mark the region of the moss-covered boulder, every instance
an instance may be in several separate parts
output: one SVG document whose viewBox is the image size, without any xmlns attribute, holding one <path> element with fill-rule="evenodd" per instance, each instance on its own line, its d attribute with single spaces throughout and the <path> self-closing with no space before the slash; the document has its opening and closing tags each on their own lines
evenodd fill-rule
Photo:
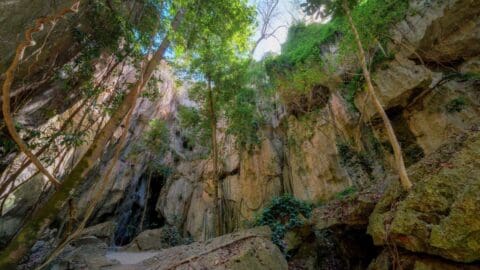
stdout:
<svg viewBox="0 0 480 270">
<path fill-rule="evenodd" d="M 395 252 L 387 248 L 380 253 L 370 264 L 366 270 L 383 270 L 398 269 L 421 270 L 477 270 L 480 268 L 480 264 L 470 264 L 458 263 L 437 257 L 433 256 L 420 255 L 404 251 L 399 251 Z"/>
<path fill-rule="evenodd" d="M 471 134 L 458 136 L 453 142 L 442 147 L 438 151 L 414 166 L 410 167 L 410 175 L 415 184 L 412 190 L 408 194 L 404 194 L 395 182 L 387 193 L 377 205 L 370 219 L 368 231 L 373 238 L 376 245 L 394 244 L 411 251 L 436 255 L 459 262 L 472 262 L 480 260 L 480 133 L 476 132 Z"/>
</svg>

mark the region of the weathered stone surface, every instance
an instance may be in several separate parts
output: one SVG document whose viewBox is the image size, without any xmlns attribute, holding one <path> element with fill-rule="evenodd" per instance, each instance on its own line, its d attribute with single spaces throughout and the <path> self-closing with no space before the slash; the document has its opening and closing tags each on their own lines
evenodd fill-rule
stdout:
<svg viewBox="0 0 480 270">
<path fill-rule="evenodd" d="M 71 243 L 59 257 L 49 265 L 51 269 L 62 270 L 79 270 L 81 269 L 98 270 L 117 264 L 117 262 L 113 262 L 106 258 L 107 246 L 104 242 L 94 237 L 83 237 L 85 238 L 80 238 Z"/>
<path fill-rule="evenodd" d="M 463 59 L 478 55 L 480 52 L 480 19 L 478 16 L 479 2 L 475 0 L 457 0 L 439 1 L 415 0 L 410 2 L 410 10 L 407 14 L 407 18 L 398 25 L 392 34 L 401 54 L 408 57 L 417 58 L 419 56 L 426 62 L 446 62 Z"/>
<path fill-rule="evenodd" d="M 335 194 L 350 186 L 351 182 L 345 170 L 340 166 L 336 146 L 336 138 L 335 127 L 327 120 L 330 117 L 325 109 L 318 115 L 299 120 L 292 116 L 288 120 L 287 145 L 286 155 L 289 171 L 285 177 L 288 179 L 293 195 L 300 199 L 312 202 L 317 202 L 331 198 Z"/>
<path fill-rule="evenodd" d="M 167 224 L 175 225 L 179 226 L 179 225 L 183 224 L 190 201 L 193 190 L 193 185 L 189 179 L 183 177 L 174 181 L 170 181 L 170 185 L 166 186 L 162 191 L 162 194 L 159 200 L 158 200 L 156 208 L 162 215 L 166 220 Z"/>
<path fill-rule="evenodd" d="M 15 49 L 19 42 L 25 38 L 23 34 L 27 27 L 30 27 L 34 25 L 34 20 L 40 17 L 54 14 L 57 11 L 70 6 L 75 2 L 72 0 L 63 0 L 50 2 L 46 2 L 41 0 L 10 0 L 0 2 L 0 23 L 2 26 L 0 29 L 1 42 L 0 40 L 0 74 L 3 74 L 5 70 L 12 58 L 15 52 Z M 61 21 L 57 27 L 58 31 L 54 31 L 52 35 L 54 40 L 58 40 L 61 32 L 64 36 L 69 34 L 64 32 L 65 28 L 65 24 Z M 44 55 L 51 56 L 49 49 L 55 47 L 50 43 L 45 49 Z M 47 34 L 44 32 L 37 38 L 42 38 Z M 34 51 L 32 50 L 27 50 L 27 55 Z M 28 13 L 24 11 L 28 9 Z"/>
<path fill-rule="evenodd" d="M 423 150 L 426 155 L 430 154 L 443 144 L 453 134 L 460 133 L 466 130 L 471 129 L 474 125 L 479 123 L 478 115 L 480 115 L 480 103 L 479 94 L 477 90 L 478 86 L 471 79 L 464 81 L 450 81 L 437 87 L 430 93 L 414 104 L 404 113 L 407 124 L 412 133 L 415 137 L 416 142 Z M 450 108 L 455 102 L 459 102 L 458 108 Z"/>
<path fill-rule="evenodd" d="M 269 241 L 270 235 L 269 228 L 263 227 L 231 234 L 212 239 L 206 242 L 200 242 L 185 246 L 180 246 L 164 250 L 158 253 L 151 258 L 137 264 L 116 266 L 110 267 L 105 269 L 115 270 L 128 269 L 134 270 L 161 269 L 233 269 L 237 270 L 250 269 L 254 270 L 267 269 L 277 270 L 287 269 L 287 262 L 277 247 Z"/>
<path fill-rule="evenodd" d="M 214 207 L 214 200 L 212 195 L 205 191 L 206 189 L 206 184 L 202 183 L 198 183 L 195 188 L 193 192 L 186 219 L 184 226 L 186 231 L 196 240 L 205 240 L 211 238 L 215 236 Z"/>
<path fill-rule="evenodd" d="M 381 191 L 371 190 L 351 195 L 345 198 L 334 200 L 323 206 L 314 209 L 310 220 L 314 227 L 318 230 L 326 229 L 330 227 L 341 226 L 362 227 L 366 227 L 368 224 L 370 214 L 372 213 L 376 204 L 379 200 L 381 195 Z"/>
<path fill-rule="evenodd" d="M 0 246 L 6 243 L 13 234 L 16 233 L 25 216 L 33 210 L 33 208 L 38 201 L 41 193 L 44 186 L 43 177 L 37 176 L 25 185 L 21 187 L 8 197 L 3 208 L 4 212 L 0 216 Z"/>
<path fill-rule="evenodd" d="M 131 251 L 138 251 L 143 250 L 141 251 L 152 250 L 160 250 L 169 246 L 161 240 L 164 238 L 165 230 L 162 228 L 158 229 L 147 230 L 142 232 L 127 246 L 126 250 Z"/>
<path fill-rule="evenodd" d="M 388 270 L 393 268 L 398 269 L 425 270 L 476 270 L 480 268 L 480 265 L 476 264 L 465 264 L 457 263 L 436 257 L 432 256 L 420 256 L 416 254 L 403 251 L 398 251 L 396 252 L 386 249 L 381 252 L 379 256 L 373 260 L 368 267 L 368 270 Z M 394 255 L 396 259 L 392 259 Z"/>
<path fill-rule="evenodd" d="M 229 176 L 222 181 L 222 192 L 227 205 L 226 224 L 230 231 L 244 227 L 243 222 L 252 219 L 254 213 L 264 207 L 272 197 L 280 195 L 283 190 L 281 175 L 282 175 L 281 163 L 281 159 L 272 141 L 268 139 L 264 139 L 258 147 L 251 152 L 246 151 L 241 153 L 240 171 L 238 175 Z"/>
<path fill-rule="evenodd" d="M 480 191 L 480 133 L 476 132 L 466 136 L 458 136 L 455 141 L 442 147 L 435 153 L 410 169 L 411 178 L 414 182 L 414 187 L 405 197 L 401 195 L 398 184 L 394 184 L 377 206 L 371 216 L 368 231 L 377 245 L 386 245 L 388 239 L 399 246 L 411 251 L 420 252 L 436 255 L 459 262 L 472 262 L 480 259 L 480 203 L 478 195 Z"/>
<path fill-rule="evenodd" d="M 108 244 L 110 244 L 114 234 L 116 226 L 116 223 L 112 221 L 108 221 L 108 222 L 101 223 L 84 229 L 81 234 L 81 236 L 93 236 L 97 238 L 102 240 Z"/>
<path fill-rule="evenodd" d="M 399 57 L 389 63 L 386 68 L 378 70 L 373 74 L 373 80 L 376 86 L 375 91 L 377 96 L 385 110 L 396 107 L 404 107 L 416 96 L 420 95 L 423 91 L 429 87 L 433 79 L 433 74 L 429 69 L 422 65 L 418 65 L 414 62 L 410 60 Z M 355 103 L 357 107 L 363 113 L 367 119 L 378 115 L 372 102 L 366 91 L 362 91 L 362 93 L 357 95 L 355 99 Z"/>
</svg>

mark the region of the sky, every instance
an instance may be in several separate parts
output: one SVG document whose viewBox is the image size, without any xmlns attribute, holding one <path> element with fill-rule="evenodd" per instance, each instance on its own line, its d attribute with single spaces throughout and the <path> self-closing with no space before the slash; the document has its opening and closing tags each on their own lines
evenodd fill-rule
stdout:
<svg viewBox="0 0 480 270">
<path fill-rule="evenodd" d="M 273 29 L 280 26 L 287 26 L 281 28 L 277 31 L 275 36 L 261 42 L 255 51 L 254 58 L 259 61 L 266 53 L 271 52 L 276 53 L 280 53 L 281 49 L 281 44 L 286 40 L 288 31 L 288 26 L 290 26 L 294 20 L 297 20 L 303 17 L 301 15 L 299 6 L 295 4 L 295 0 L 280 0 L 278 8 L 277 7 L 278 14 L 272 24 Z M 250 0 L 250 4 L 254 4 L 262 0 Z M 257 32 L 254 38 L 254 40 L 258 39 L 259 33 L 259 29 L 257 29 Z"/>
</svg>

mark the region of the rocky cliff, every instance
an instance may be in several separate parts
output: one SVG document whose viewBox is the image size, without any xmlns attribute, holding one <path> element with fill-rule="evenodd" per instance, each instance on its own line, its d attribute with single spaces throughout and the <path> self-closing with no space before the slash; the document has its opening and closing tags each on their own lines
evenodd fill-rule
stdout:
<svg viewBox="0 0 480 270">
<path fill-rule="evenodd" d="M 286 193 L 317 206 L 303 231 L 292 233 L 285 241 L 292 245 L 289 266 L 294 269 L 396 269 L 397 265 L 404 269 L 479 269 L 480 253 L 479 182 L 480 143 L 480 2 L 473 0 L 454 0 L 438 1 L 412 0 L 405 19 L 393 27 L 388 50 L 392 53 L 372 73 L 377 93 L 397 133 L 414 187 L 408 194 L 403 193 L 397 183 L 392 153 L 383 127 L 364 90 L 350 102 L 339 88 L 325 86 L 326 93 L 317 110 L 300 115 L 284 110 L 260 130 L 261 143 L 251 149 L 240 149 L 221 125 L 218 137 L 221 147 L 220 193 L 222 200 L 223 233 L 232 233 L 248 228 L 256 215 L 273 198 Z M 112 159 L 124 127 L 118 129 L 95 168 L 72 195 L 69 205 L 26 260 L 28 267 L 56 242 L 55 235 L 69 227 L 69 223 L 81 221 L 94 193 L 101 185 L 105 187 L 97 207 L 89 221 L 91 242 L 74 244 L 56 263 L 63 267 L 94 267 L 107 266 L 111 269 L 157 269 L 164 262 L 176 269 L 200 266 L 210 269 L 286 269 L 287 265 L 280 253 L 262 234 L 233 236 L 232 246 L 228 236 L 205 243 L 165 250 L 144 262 L 130 266 L 96 263 L 75 253 L 75 248 L 91 245 L 105 253 L 107 247 L 141 242 L 143 230 L 167 228 L 184 243 L 215 238 L 214 221 L 213 161 L 204 155 L 201 146 L 190 146 L 179 125 L 177 111 L 178 105 L 190 102 L 165 62 L 155 75 L 155 82 L 150 86 L 157 98 L 141 97 L 137 102 L 120 158 Z M 19 70 L 17 77 L 21 78 L 12 94 L 15 99 L 16 118 L 27 138 L 30 133 L 54 134 L 60 129 L 63 140 L 55 139 L 45 146 L 38 142 L 35 151 L 43 150 L 42 157 L 58 177 L 66 174 L 88 147 L 97 131 L 110 116 L 101 110 L 109 106 L 117 93 L 136 78 L 134 63 L 127 60 L 119 63 L 105 52 L 95 62 L 94 81 L 110 91 L 87 101 L 93 106 L 85 106 L 84 100 L 65 91 L 55 74 L 61 74 L 65 65 L 72 64 L 84 48 L 69 35 L 72 24 L 52 26 L 51 38 L 45 39 L 47 45 L 38 58 L 33 51 L 27 51 L 26 65 L 31 68 Z M 2 150 L 0 241 L 1 246 L 15 233 L 25 217 L 53 191 L 44 177 L 19 154 L 4 143 Z M 18 38 L 11 33 L 21 33 L 33 19 L 70 5 L 74 1 L 57 1 L 48 5 L 35 1 L 8 1 L 0 5 L 11 10 L 20 10 L 28 6 L 31 11 L 11 20 L 5 10 L 0 8 L 0 22 L 9 23 L 0 33 L 8 42 L 0 43 L 1 72 L 3 72 Z M 138 144 L 152 119 L 166 120 L 169 131 L 169 150 L 159 159 L 167 172 L 151 174 L 146 165 L 153 157 L 147 151 L 139 151 Z M 81 143 L 65 145 L 65 138 L 75 139 L 74 133 L 81 126 L 83 133 Z M 346 76 L 350 68 L 347 64 L 329 79 L 333 81 Z M 85 22 L 80 14 L 73 19 L 75 23 Z M 102 262 L 111 262 L 106 253 L 101 258 Z M 5 130 L 1 139 L 6 142 L 9 138 Z M 212 249 L 212 254 L 203 253 L 202 249 Z M 41 139 L 32 136 L 31 145 Z M 162 249 L 170 245 L 158 246 L 153 249 Z"/>
</svg>

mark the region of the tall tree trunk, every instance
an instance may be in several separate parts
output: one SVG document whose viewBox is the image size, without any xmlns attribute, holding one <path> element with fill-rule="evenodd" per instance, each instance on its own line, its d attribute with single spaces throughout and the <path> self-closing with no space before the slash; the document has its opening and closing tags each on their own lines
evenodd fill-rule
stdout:
<svg viewBox="0 0 480 270">
<path fill-rule="evenodd" d="M 24 34 L 25 40 L 18 45 L 13 61 L 5 73 L 5 80 L 2 86 L 2 96 L 3 98 L 2 109 L 5 125 L 15 143 L 17 144 L 20 151 L 24 153 L 27 158 L 34 164 L 41 173 L 45 175 L 50 182 L 58 189 L 61 183 L 45 168 L 37 157 L 37 156 L 32 153 L 27 144 L 20 136 L 15 127 L 15 123 L 11 114 L 10 91 L 15 77 L 14 74 L 17 68 L 24 56 L 27 48 L 35 45 L 36 43 L 32 34 L 40 32 L 44 29 L 47 24 L 61 19 L 69 13 L 77 13 L 81 1 L 77 1 L 70 7 L 62 9 L 57 13 L 51 16 L 40 18 L 35 21 L 35 26 L 27 29 Z"/>
<path fill-rule="evenodd" d="M 391 123 L 386 113 L 375 92 L 371 77 L 367 64 L 366 59 L 366 55 L 358 32 L 353 20 L 350 9 L 346 1 L 347 0 L 343 0 L 343 7 L 346 13 L 348 20 L 356 41 L 358 49 L 358 57 L 360 61 L 363 72 L 367 85 L 367 89 L 377 111 L 380 115 L 382 119 L 387 132 L 388 137 L 393 149 L 396 165 L 399 175 L 401 184 L 405 190 L 411 189 L 412 185 L 407 173 L 404 162 L 401 147 L 398 141 Z"/>
<path fill-rule="evenodd" d="M 41 209 L 40 208 L 24 226 L 16 236 L 0 254 L 0 269 L 10 269 L 15 267 L 16 263 L 20 260 L 36 241 L 44 230 L 48 227 L 63 208 L 65 204 L 85 177 L 101 156 L 105 147 L 122 121 L 135 104 L 139 93 L 151 77 L 162 59 L 167 49 L 170 45 L 170 40 L 166 37 L 151 59 L 143 69 L 140 77 L 134 85 L 117 110 L 95 138 L 87 151 L 80 161 L 75 165 L 70 174 L 66 176 L 59 190 L 54 193 Z M 175 31 L 178 27 L 184 15 L 184 11 L 180 10 L 176 15 L 172 23 L 172 30 Z"/>
<path fill-rule="evenodd" d="M 210 118 L 211 128 L 211 140 L 212 148 L 213 170 L 213 176 L 214 202 L 214 216 L 216 216 L 215 225 L 215 231 L 216 235 L 222 235 L 222 222 L 221 199 L 219 195 L 219 187 L 218 164 L 218 159 L 217 128 L 217 122 L 215 110 L 215 104 L 212 86 L 211 85 L 211 80 L 212 79 L 208 78 L 208 102 Z"/>
</svg>

